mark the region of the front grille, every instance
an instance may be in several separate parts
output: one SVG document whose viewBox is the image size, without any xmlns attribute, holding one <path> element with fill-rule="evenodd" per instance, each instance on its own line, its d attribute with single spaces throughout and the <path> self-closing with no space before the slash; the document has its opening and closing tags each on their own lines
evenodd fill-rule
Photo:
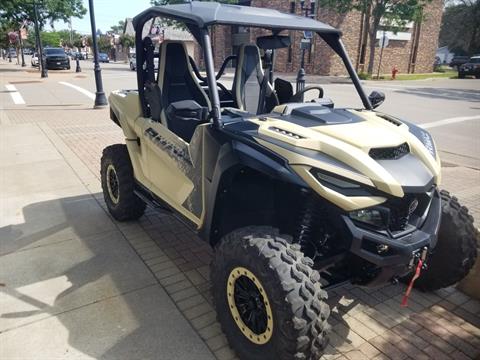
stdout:
<svg viewBox="0 0 480 360">
<path fill-rule="evenodd" d="M 425 213 L 428 208 L 432 198 L 433 192 L 427 192 L 429 193 L 411 194 L 406 194 L 402 199 L 390 199 L 384 204 L 390 211 L 388 227 L 390 231 L 395 232 L 405 230 L 409 224 L 415 226 L 419 225 L 419 222 L 421 218 Z"/>
<path fill-rule="evenodd" d="M 396 160 L 404 156 L 409 153 L 410 153 L 410 149 L 408 143 L 404 143 L 396 147 L 374 148 L 370 149 L 369 153 L 370 157 L 376 160 Z"/>
</svg>

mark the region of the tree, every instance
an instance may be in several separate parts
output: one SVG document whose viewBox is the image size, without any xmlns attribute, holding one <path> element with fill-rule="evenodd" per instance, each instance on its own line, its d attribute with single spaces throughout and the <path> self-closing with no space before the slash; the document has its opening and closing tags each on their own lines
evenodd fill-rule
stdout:
<svg viewBox="0 0 480 360">
<path fill-rule="evenodd" d="M 123 34 L 125 35 L 121 35 L 119 39 L 120 44 L 125 48 L 130 48 L 135 46 L 135 37 L 127 34 Z"/>
<path fill-rule="evenodd" d="M 47 22 L 51 25 L 58 20 L 69 21 L 71 17 L 82 17 L 86 14 L 86 10 L 83 4 L 82 0 L 49 0 L 41 3 L 38 7 L 39 28 L 43 28 Z M 0 11 L 0 19 L 8 19 L 13 22 L 20 23 L 25 20 L 34 20 L 34 8 L 32 2 L 21 0 L 2 0 L 2 5 Z"/>
<path fill-rule="evenodd" d="M 41 40 L 43 46 L 58 47 L 61 45 L 61 38 L 59 33 L 55 31 L 44 31 L 40 33 Z"/>
<path fill-rule="evenodd" d="M 125 26 L 125 21 L 121 20 L 120 20 L 117 25 L 115 25 L 111 26 L 111 31 L 115 34 L 122 34 Z"/>
<path fill-rule="evenodd" d="M 100 52 L 109 53 L 112 47 L 110 37 L 106 36 L 101 36 L 97 38 L 98 51 Z"/>
<path fill-rule="evenodd" d="M 319 0 L 320 7 L 326 7 L 337 11 L 341 13 L 345 13 L 356 10 L 366 14 L 365 28 L 369 39 L 369 60 L 367 70 L 368 74 L 372 74 L 374 64 L 376 40 L 377 31 L 382 27 L 383 29 L 397 31 L 411 21 L 421 21 L 423 14 L 423 7 L 432 0 Z"/>
<path fill-rule="evenodd" d="M 458 55 L 468 54 L 472 55 L 480 52 L 480 0 L 464 0 L 460 1 L 448 1 L 442 18 L 442 22 L 439 39 L 440 46 L 448 46 L 449 49 Z"/>
</svg>

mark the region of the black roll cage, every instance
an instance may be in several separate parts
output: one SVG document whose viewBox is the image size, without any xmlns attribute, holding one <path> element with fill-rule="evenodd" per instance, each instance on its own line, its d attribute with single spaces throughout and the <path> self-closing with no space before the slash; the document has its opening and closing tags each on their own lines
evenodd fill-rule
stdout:
<svg viewBox="0 0 480 360">
<path fill-rule="evenodd" d="M 218 76 L 215 73 L 212 49 L 209 32 L 209 26 L 216 25 L 225 25 L 234 26 L 231 24 L 218 23 L 207 25 L 203 23 L 193 23 L 191 19 L 184 18 L 180 16 L 159 13 L 159 6 L 145 11 L 134 18 L 137 80 L 138 89 L 141 106 L 144 117 L 150 117 L 150 110 L 144 96 L 146 79 L 144 70 L 142 65 L 145 61 L 144 55 L 145 53 L 142 35 L 144 26 L 149 20 L 159 17 L 166 18 L 184 23 L 189 30 L 201 46 L 204 57 L 207 77 L 206 77 L 212 109 L 210 116 L 215 126 L 219 128 L 222 126 L 220 100 L 216 81 Z M 340 32 L 326 31 L 316 31 L 317 35 L 325 41 L 341 58 L 354 85 L 357 92 L 361 99 L 365 109 L 372 110 L 373 108 L 369 99 L 364 91 L 359 78 L 349 58 L 343 43 L 340 38 Z M 290 29 L 286 26 L 284 29 L 270 28 L 265 28 L 275 33 L 285 30 L 300 30 L 296 28 Z M 224 65 L 219 72 L 219 76 L 223 75 L 227 61 L 224 61 Z M 259 26 L 249 26 L 260 28 Z"/>
</svg>

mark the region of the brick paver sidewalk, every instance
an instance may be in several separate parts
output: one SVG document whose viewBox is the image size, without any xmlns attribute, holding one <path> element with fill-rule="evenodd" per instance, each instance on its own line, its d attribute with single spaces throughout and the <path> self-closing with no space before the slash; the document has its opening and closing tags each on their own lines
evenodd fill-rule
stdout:
<svg viewBox="0 0 480 360">
<path fill-rule="evenodd" d="M 331 341 L 324 355 L 324 359 L 430 359 L 477 359 L 480 355 L 480 303 L 451 287 L 434 293 L 413 292 L 408 308 L 400 308 L 400 302 L 404 287 L 390 285 L 377 289 L 364 289 L 352 286 L 344 286 L 329 292 L 329 301 L 332 311 L 330 322 L 332 326 Z M 212 250 L 172 216 L 150 210 L 136 223 L 117 223 L 118 227 L 176 304 L 218 359 L 231 359 L 236 357 L 229 347 L 216 319 L 209 288 L 209 266 Z M 34 117 L 31 110 L 25 108 L 5 109 L 4 113 L 10 123 L 43 122 L 56 132 L 69 147 L 88 167 L 95 176 L 99 177 L 100 156 L 104 147 L 112 143 L 123 142 L 121 130 L 109 120 L 108 109 L 98 110 L 77 106 L 57 112 L 58 108 L 48 108 L 36 109 Z M 458 184 L 454 183 L 456 192 L 461 194 L 471 202 L 471 188 L 479 184 L 469 184 L 458 180 Z M 95 193 L 96 198 L 105 208 L 102 193 Z M 480 219 L 477 201 L 474 212 L 475 218 Z M 448 190 L 448 170 L 445 183 Z M 472 195 L 478 199 L 479 191 Z M 468 178 L 468 169 L 461 169 L 466 172 Z"/>
</svg>

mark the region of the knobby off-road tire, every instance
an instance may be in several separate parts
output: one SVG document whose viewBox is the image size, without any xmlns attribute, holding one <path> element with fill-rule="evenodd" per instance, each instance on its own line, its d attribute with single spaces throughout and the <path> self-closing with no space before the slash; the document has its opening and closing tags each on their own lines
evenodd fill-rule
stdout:
<svg viewBox="0 0 480 360">
<path fill-rule="evenodd" d="M 247 227 L 235 231 L 225 236 L 216 247 L 211 267 L 212 290 L 218 318 L 230 344 L 241 359 L 255 360 L 319 359 L 328 341 L 327 334 L 329 330 L 327 319 L 330 313 L 329 307 L 325 302 L 327 295 L 325 291 L 321 289 L 319 273 L 311 268 L 313 261 L 303 256 L 298 245 L 288 243 L 284 238 L 279 236 L 276 229 L 268 227 Z M 241 303 L 232 303 L 243 294 L 236 285 L 239 281 L 254 283 L 247 278 L 254 279 L 262 295 L 260 299 L 268 310 L 268 318 L 263 333 L 252 331 L 252 327 L 247 326 L 238 310 L 244 309 Z"/>
<path fill-rule="evenodd" d="M 463 279 L 474 265 L 477 255 L 477 245 L 478 232 L 473 223 L 473 217 L 468 213 L 468 209 L 460 204 L 457 198 L 450 195 L 449 192 L 441 190 L 442 208 L 442 218 L 438 236 L 438 240 L 435 248 L 427 260 L 428 267 L 415 282 L 415 287 L 424 291 L 431 291 L 446 287 L 453 285 Z"/>
<path fill-rule="evenodd" d="M 146 204 L 139 197 L 134 194 L 134 180 L 133 169 L 126 145 L 120 144 L 116 144 L 104 148 L 101 160 L 101 181 L 105 201 L 109 211 L 116 220 L 121 221 L 135 220 L 142 216 L 146 208 Z M 117 186 L 114 186 L 116 177 Z"/>
</svg>

